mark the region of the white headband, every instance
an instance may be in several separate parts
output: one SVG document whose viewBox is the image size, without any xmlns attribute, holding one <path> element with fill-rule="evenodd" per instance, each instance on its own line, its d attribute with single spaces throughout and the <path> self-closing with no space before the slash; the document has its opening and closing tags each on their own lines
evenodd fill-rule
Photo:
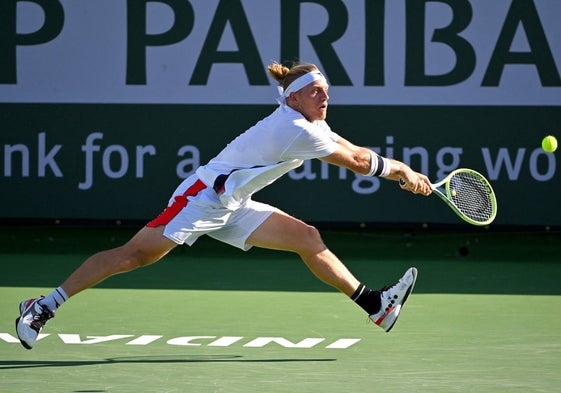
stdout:
<svg viewBox="0 0 561 393">
<path fill-rule="evenodd" d="M 296 92 L 313 82 L 319 80 L 323 81 L 327 83 L 326 79 L 320 71 L 315 70 L 307 73 L 301 76 L 296 79 L 290 84 L 285 91 L 280 85 L 278 89 L 281 96 L 278 98 L 279 103 L 284 104 L 287 98 L 291 93 Z"/>
</svg>

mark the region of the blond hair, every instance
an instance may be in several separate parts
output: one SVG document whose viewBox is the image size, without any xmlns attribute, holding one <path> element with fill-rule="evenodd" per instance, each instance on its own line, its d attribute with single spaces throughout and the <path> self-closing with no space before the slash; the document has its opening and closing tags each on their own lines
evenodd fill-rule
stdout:
<svg viewBox="0 0 561 393">
<path fill-rule="evenodd" d="M 279 84 L 284 90 L 295 80 L 301 76 L 309 72 L 314 71 L 318 71 L 318 67 L 313 64 L 309 63 L 296 63 L 290 68 L 287 67 L 279 63 L 275 62 L 267 67 L 269 73 Z"/>
</svg>

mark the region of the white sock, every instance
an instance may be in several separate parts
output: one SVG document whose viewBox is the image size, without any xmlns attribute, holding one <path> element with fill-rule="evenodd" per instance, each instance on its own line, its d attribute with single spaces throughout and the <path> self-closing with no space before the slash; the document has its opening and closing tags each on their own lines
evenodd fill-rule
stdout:
<svg viewBox="0 0 561 393">
<path fill-rule="evenodd" d="M 68 296 L 64 290 L 60 287 L 58 287 L 47 296 L 40 300 L 40 304 L 46 306 L 53 312 L 59 307 L 67 300 L 68 300 Z"/>
</svg>

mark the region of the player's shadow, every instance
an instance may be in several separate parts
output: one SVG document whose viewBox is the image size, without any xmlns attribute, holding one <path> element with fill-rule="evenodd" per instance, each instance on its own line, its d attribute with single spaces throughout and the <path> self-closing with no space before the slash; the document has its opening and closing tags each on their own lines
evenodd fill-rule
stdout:
<svg viewBox="0 0 561 393">
<path fill-rule="evenodd" d="M 123 364 L 127 363 L 132 364 L 165 364 L 198 363 L 229 363 L 233 362 L 240 363 L 277 363 L 300 362 L 326 362 L 337 361 L 333 358 L 290 358 L 268 359 L 246 359 L 239 355 L 189 355 L 187 356 L 146 356 L 124 357 L 109 358 L 96 360 L 74 361 L 25 360 L 19 361 L 0 361 L 0 370 L 31 368 L 60 367 L 68 367 L 98 365 Z"/>
</svg>

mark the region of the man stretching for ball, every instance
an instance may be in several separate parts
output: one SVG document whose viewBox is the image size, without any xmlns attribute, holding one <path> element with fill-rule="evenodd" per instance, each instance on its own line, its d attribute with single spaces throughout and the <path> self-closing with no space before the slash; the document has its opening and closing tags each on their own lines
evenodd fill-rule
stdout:
<svg viewBox="0 0 561 393">
<path fill-rule="evenodd" d="M 415 284 L 417 270 L 411 267 L 395 285 L 378 290 L 373 290 L 362 284 L 324 244 L 318 230 L 274 207 L 251 199 L 253 194 L 302 164 L 304 160 L 316 158 L 366 176 L 379 176 L 396 181 L 403 179 L 401 188 L 416 194 L 430 195 L 431 188 L 428 178 L 401 162 L 379 156 L 374 151 L 355 145 L 332 131 L 325 121 L 329 97 L 327 81 L 314 64 L 297 64 L 290 69 L 276 62 L 268 66 L 269 73 L 280 85 L 279 107 L 271 114 L 237 137 L 214 158 L 181 183 L 173 194 L 168 205 L 161 214 L 144 227 L 124 245 L 92 255 L 57 288 L 48 296 L 23 301 L 20 305 L 20 316 L 16 321 L 17 334 L 24 348 L 31 349 L 46 322 L 55 315 L 55 311 L 69 298 L 115 274 L 126 272 L 157 262 L 179 244 L 193 245 L 199 236 L 206 235 L 244 250 L 253 246 L 295 252 L 319 279 L 348 296 L 365 311 L 373 322 L 387 332 L 392 329 L 409 294 Z"/>
</svg>

